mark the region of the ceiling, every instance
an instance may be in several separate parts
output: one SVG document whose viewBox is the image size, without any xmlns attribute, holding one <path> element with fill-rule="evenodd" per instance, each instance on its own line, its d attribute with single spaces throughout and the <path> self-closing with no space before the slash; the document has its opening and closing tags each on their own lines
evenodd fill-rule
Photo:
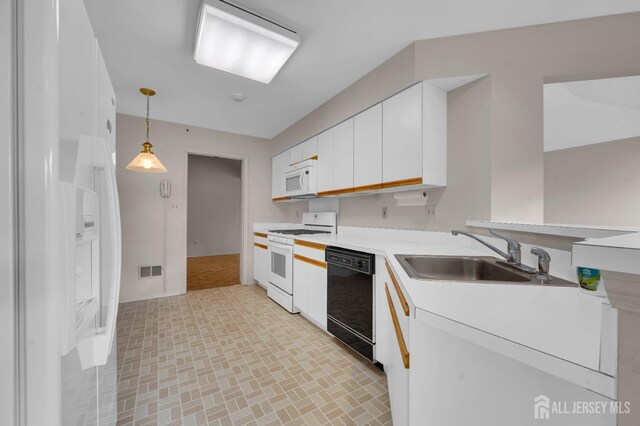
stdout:
<svg viewBox="0 0 640 426">
<path fill-rule="evenodd" d="M 301 35 L 301 45 L 272 81 L 267 85 L 196 64 L 193 58 L 195 30 L 201 0 L 84 0 L 116 91 L 118 112 L 141 116 L 145 114 L 145 103 L 137 88 L 145 86 L 158 91 L 151 104 L 152 118 L 266 138 L 272 138 L 415 40 L 628 12 L 640 10 L 640 2 L 636 0 L 603 1 L 599 0 L 402 0 L 398 1 L 378 0 L 236 0 L 239 4 L 296 30 Z M 238 104 L 229 95 L 237 92 L 244 94 L 247 98 Z"/>
</svg>

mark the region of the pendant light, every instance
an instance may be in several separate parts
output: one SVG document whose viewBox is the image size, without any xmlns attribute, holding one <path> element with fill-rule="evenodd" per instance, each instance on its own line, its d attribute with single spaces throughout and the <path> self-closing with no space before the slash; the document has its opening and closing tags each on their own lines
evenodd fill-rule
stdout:
<svg viewBox="0 0 640 426">
<path fill-rule="evenodd" d="M 140 92 L 145 95 L 147 100 L 146 119 L 146 140 L 142 145 L 143 149 L 126 167 L 127 170 L 149 173 L 166 173 L 167 170 L 151 150 L 153 145 L 149 142 L 149 97 L 157 94 L 154 90 L 146 88 L 141 88 Z"/>
</svg>

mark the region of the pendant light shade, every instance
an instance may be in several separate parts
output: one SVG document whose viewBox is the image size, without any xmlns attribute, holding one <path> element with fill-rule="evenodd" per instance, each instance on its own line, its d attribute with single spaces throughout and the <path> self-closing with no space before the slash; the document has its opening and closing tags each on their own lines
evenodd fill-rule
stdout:
<svg viewBox="0 0 640 426">
<path fill-rule="evenodd" d="M 149 97 L 155 95 L 155 91 L 145 88 L 141 88 L 140 92 L 147 97 L 146 126 L 146 141 L 142 144 L 143 150 L 126 166 L 126 170 L 149 173 L 166 173 L 167 170 L 151 150 L 153 145 L 149 142 Z"/>
</svg>

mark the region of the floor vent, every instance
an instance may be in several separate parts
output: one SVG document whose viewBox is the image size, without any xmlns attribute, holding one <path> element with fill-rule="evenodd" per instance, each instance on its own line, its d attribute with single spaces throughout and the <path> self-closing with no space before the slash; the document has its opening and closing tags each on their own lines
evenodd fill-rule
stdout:
<svg viewBox="0 0 640 426">
<path fill-rule="evenodd" d="M 162 276 L 162 271 L 163 269 L 161 265 L 154 265 L 150 266 L 139 266 L 138 269 L 138 276 L 140 279 L 143 278 L 150 278 L 155 277 Z"/>
</svg>

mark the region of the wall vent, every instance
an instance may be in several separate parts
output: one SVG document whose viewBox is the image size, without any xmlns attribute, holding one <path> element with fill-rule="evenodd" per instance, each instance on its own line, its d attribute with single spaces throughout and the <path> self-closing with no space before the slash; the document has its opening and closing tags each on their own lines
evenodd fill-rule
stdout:
<svg viewBox="0 0 640 426">
<path fill-rule="evenodd" d="M 152 265 L 148 266 L 138 266 L 138 279 L 146 278 L 150 278 L 155 277 L 162 276 L 163 269 L 161 265 Z"/>
</svg>

